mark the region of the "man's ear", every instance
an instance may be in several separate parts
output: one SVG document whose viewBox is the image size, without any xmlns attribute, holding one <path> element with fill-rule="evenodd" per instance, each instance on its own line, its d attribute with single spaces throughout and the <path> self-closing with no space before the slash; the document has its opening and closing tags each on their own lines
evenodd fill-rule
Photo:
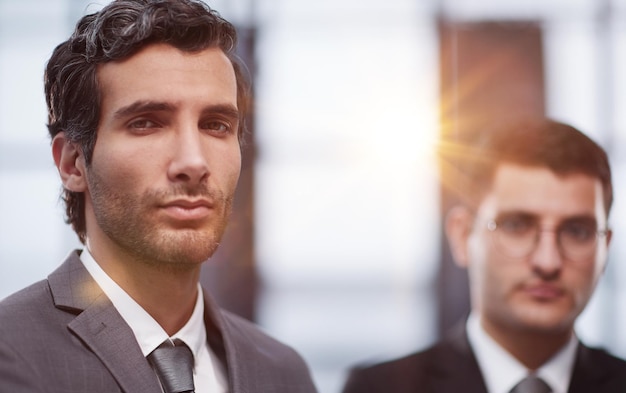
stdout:
<svg viewBox="0 0 626 393">
<path fill-rule="evenodd" d="M 83 192 L 87 189 L 86 182 L 86 168 L 84 156 L 78 146 L 74 143 L 67 139 L 64 132 L 60 132 L 52 139 L 52 152 L 55 163 L 61 177 L 64 188 L 70 191 L 79 192 Z"/>
<path fill-rule="evenodd" d="M 606 244 L 607 250 L 612 240 L 613 231 L 610 229 L 608 229 L 605 237 L 604 238 L 600 238 L 600 240 L 604 241 Z M 605 259 L 603 264 L 602 265 L 602 271 L 603 275 L 605 273 L 608 266 L 609 262 L 610 259 L 605 257 Z"/>
<path fill-rule="evenodd" d="M 445 225 L 445 229 L 452 254 L 456 263 L 459 267 L 468 268 L 468 239 L 472 230 L 473 220 L 473 215 L 467 207 L 463 206 L 453 206 L 446 216 Z"/>
<path fill-rule="evenodd" d="M 606 242 L 607 248 L 610 244 L 612 239 L 613 232 L 610 228 L 607 232 L 606 237 Z"/>
</svg>

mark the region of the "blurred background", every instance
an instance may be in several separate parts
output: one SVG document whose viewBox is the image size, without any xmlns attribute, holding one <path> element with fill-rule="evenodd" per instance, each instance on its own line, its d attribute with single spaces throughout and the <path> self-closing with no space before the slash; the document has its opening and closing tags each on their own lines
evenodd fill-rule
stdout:
<svg viewBox="0 0 626 393">
<path fill-rule="evenodd" d="M 544 114 L 582 129 L 608 150 L 614 170 L 616 201 L 610 222 L 615 232 L 607 273 L 578 326 L 579 334 L 588 344 L 602 346 L 617 355 L 626 356 L 626 275 L 626 229 L 626 0 L 384 0 L 216 0 L 207 2 L 236 25 L 241 34 L 240 51 L 254 80 L 254 109 L 233 219 L 221 249 L 205 266 L 202 279 L 223 306 L 257 322 L 272 335 L 298 349 L 309 362 L 320 393 L 339 392 L 351 364 L 397 357 L 428 345 L 468 312 L 468 294 L 464 272 L 453 266 L 441 228 L 441 219 L 450 200 L 439 178 L 435 147 L 440 138 L 455 139 L 460 133 L 520 114 Z M 63 207 L 59 200 L 60 184 L 50 153 L 42 79 L 44 65 L 56 45 L 68 37 L 80 16 L 100 9 L 108 0 L 0 0 L 0 298 L 48 275 L 79 242 L 63 219 Z"/>
</svg>

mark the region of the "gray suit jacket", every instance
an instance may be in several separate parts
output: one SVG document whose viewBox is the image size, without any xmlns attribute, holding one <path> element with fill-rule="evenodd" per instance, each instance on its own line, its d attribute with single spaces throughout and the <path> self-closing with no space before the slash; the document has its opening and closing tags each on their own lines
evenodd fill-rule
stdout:
<svg viewBox="0 0 626 393">
<path fill-rule="evenodd" d="M 78 252 L 73 252 L 64 263 L 46 279 L 8 297 L 0 302 L 0 393 L 44 392 L 101 393 L 125 392 L 130 393 L 161 393 L 156 375 L 143 355 L 132 331 L 80 262 Z M 269 337 L 249 322 L 216 307 L 205 292 L 205 319 L 208 339 L 212 349 L 220 356 L 228 373 L 229 393 L 312 393 L 316 391 L 307 367 L 301 357 L 292 349 Z"/>
<path fill-rule="evenodd" d="M 352 370 L 343 389 L 344 393 L 488 393 L 477 361 L 468 340 L 465 329 L 465 324 L 460 324 L 439 342 L 426 350 L 397 359 L 373 365 L 356 367 Z M 579 344 L 568 393 L 626 393 L 626 362 L 614 357 L 603 351 Z"/>
</svg>

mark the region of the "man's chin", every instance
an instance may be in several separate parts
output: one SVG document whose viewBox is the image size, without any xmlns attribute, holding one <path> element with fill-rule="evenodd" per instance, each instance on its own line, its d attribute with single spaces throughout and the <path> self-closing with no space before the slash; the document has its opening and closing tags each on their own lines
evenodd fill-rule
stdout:
<svg viewBox="0 0 626 393">
<path fill-rule="evenodd" d="M 571 331 L 575 319 L 568 313 L 561 310 L 533 310 L 527 313 L 520 318 L 521 324 L 525 330 L 543 334 L 554 334 L 559 335 Z"/>
<path fill-rule="evenodd" d="M 219 241 L 220 237 L 214 233 L 199 233 L 196 231 L 189 231 L 185 232 L 177 231 L 174 233 L 161 234 L 159 241 L 155 241 L 154 258 L 164 264 L 178 266 L 181 268 L 192 268 L 205 262 L 212 256 L 219 246 Z"/>
</svg>

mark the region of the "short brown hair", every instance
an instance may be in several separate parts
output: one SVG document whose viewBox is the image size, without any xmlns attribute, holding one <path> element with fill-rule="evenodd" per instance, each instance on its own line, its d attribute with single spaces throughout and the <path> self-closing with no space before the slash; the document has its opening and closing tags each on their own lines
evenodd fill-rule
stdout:
<svg viewBox="0 0 626 393">
<path fill-rule="evenodd" d="M 455 188 L 458 198 L 472 207 L 476 207 L 489 189 L 498 166 L 503 162 L 536 167 L 546 167 L 555 173 L 561 175 L 580 173 L 599 179 L 602 185 L 605 211 L 609 214 L 613 200 L 613 192 L 610 167 L 607 155 L 603 148 L 582 132 L 569 125 L 545 118 L 535 118 L 515 121 L 496 128 L 482 130 L 458 142 L 456 151 L 462 153 L 447 157 L 443 148 L 441 152 L 441 158 L 454 166 L 456 174 L 455 179 L 459 183 Z"/>
</svg>

